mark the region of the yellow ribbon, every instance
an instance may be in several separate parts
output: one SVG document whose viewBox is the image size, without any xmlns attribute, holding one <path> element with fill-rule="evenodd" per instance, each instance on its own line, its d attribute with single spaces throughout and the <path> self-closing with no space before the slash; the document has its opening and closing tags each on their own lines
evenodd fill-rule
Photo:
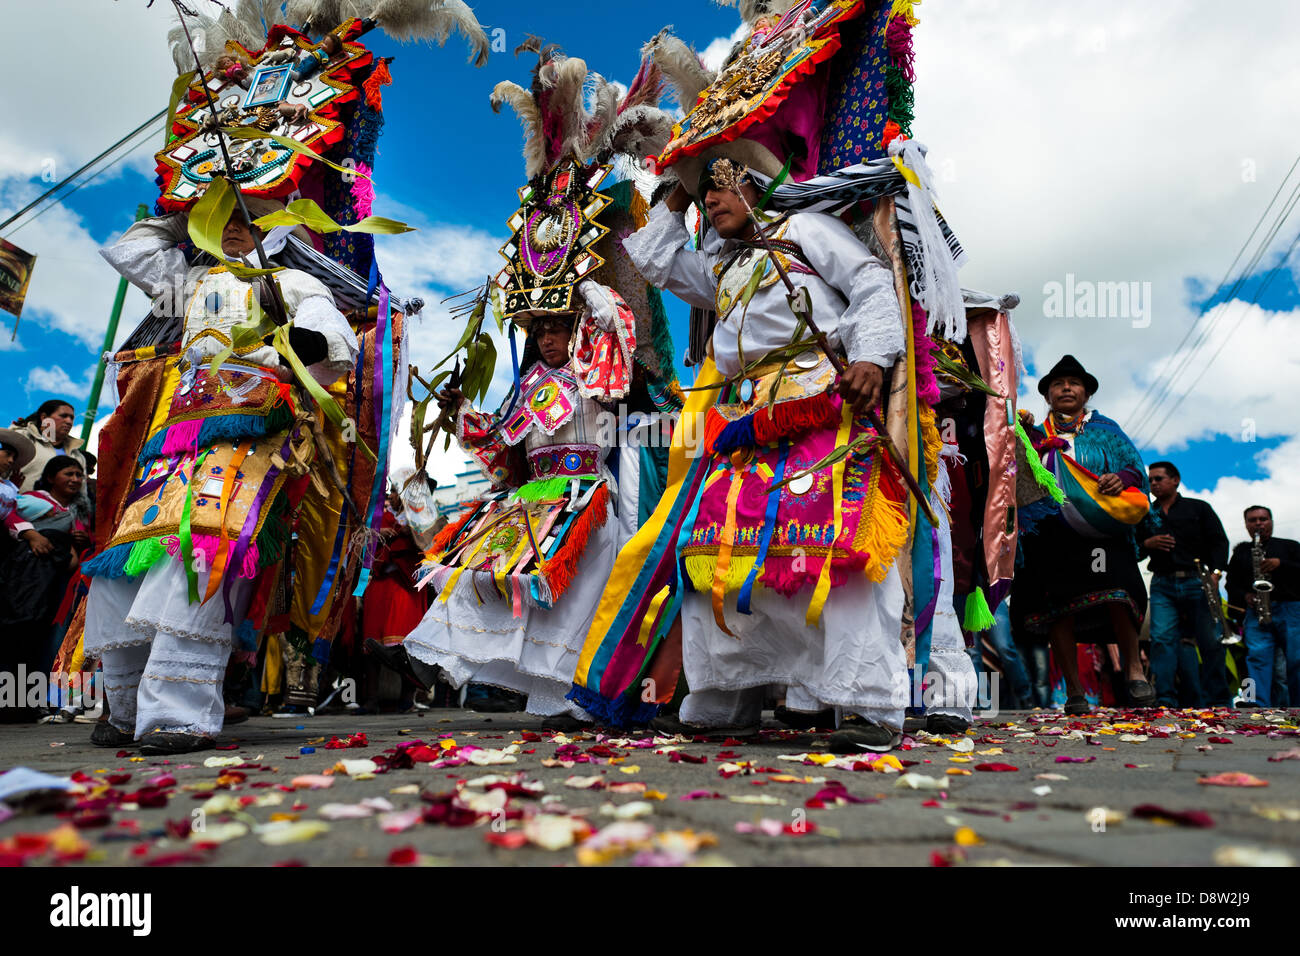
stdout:
<svg viewBox="0 0 1300 956">
<path fill-rule="evenodd" d="M 821 570 L 806 616 L 805 622 L 808 627 L 817 626 L 830 591 L 832 562 L 836 545 L 842 529 L 842 506 L 844 474 L 849 455 L 833 465 L 832 479 L 834 522 L 834 536 Z M 842 407 L 841 421 L 836 440 L 836 447 L 843 447 L 847 444 L 853 421 L 851 407 L 846 404 Z"/>
<path fill-rule="evenodd" d="M 644 647 L 648 645 L 648 641 L 653 631 L 663 605 L 669 596 L 670 588 L 666 585 L 653 597 L 641 622 L 637 644 Z"/>
<path fill-rule="evenodd" d="M 712 589 L 712 605 L 715 621 L 724 633 L 737 637 L 726 625 L 723 610 L 723 603 L 726 592 L 726 582 L 737 531 L 736 516 L 738 500 L 743 483 L 743 477 L 748 469 L 748 450 L 732 452 L 732 470 L 726 502 L 726 514 L 724 526 L 719 537 L 719 546 Z"/>
<path fill-rule="evenodd" d="M 439 596 L 439 601 L 445 604 L 449 599 L 463 572 L 471 565 L 478 554 L 485 546 L 488 540 L 488 535 L 484 534 L 476 545 L 474 549 L 462 562 L 447 582 Z"/>
</svg>

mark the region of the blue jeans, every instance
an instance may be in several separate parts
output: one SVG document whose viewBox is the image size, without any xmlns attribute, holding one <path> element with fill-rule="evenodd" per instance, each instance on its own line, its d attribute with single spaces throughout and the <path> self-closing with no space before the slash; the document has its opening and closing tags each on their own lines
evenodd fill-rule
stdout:
<svg viewBox="0 0 1300 956">
<path fill-rule="evenodd" d="M 1150 589 L 1150 664 L 1159 703 L 1166 706 L 1226 706 L 1229 702 L 1224 649 L 1199 579 L 1153 576 Z"/>
<path fill-rule="evenodd" d="M 1019 655 L 1019 651 L 1012 637 L 1009 612 L 1004 600 L 994 614 L 995 622 L 988 635 L 1001 665 L 1003 678 L 1007 681 L 1002 698 L 1008 709 L 1026 709 L 1034 706 L 1033 694 L 1026 669 Z M 983 669 L 978 634 L 976 640 L 968 650 L 977 673 Z"/>
<path fill-rule="evenodd" d="M 1247 666 L 1249 677 L 1254 682 L 1255 700 L 1262 707 L 1274 706 L 1272 694 L 1276 651 L 1279 647 L 1285 655 L 1288 693 L 1293 707 L 1300 698 L 1300 602 L 1274 602 L 1271 609 L 1272 623 L 1268 626 L 1262 626 L 1254 609 L 1248 612 L 1244 624 L 1244 640 L 1247 650 Z"/>
</svg>

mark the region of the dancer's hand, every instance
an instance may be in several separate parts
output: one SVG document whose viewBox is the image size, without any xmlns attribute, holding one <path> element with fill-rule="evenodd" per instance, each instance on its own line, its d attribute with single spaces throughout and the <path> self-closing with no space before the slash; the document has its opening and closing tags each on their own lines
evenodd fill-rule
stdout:
<svg viewBox="0 0 1300 956">
<path fill-rule="evenodd" d="M 440 409 L 450 409 L 453 413 L 459 410 L 460 406 L 464 403 L 464 395 L 458 388 L 448 387 L 436 394 L 437 403 Z"/>
<path fill-rule="evenodd" d="M 850 404 L 854 416 L 860 415 L 878 405 L 881 397 L 883 378 L 883 371 L 879 366 L 869 362 L 859 361 L 849 365 L 839 379 L 839 392 L 846 403 Z"/>
<path fill-rule="evenodd" d="M 691 198 L 680 181 L 679 181 L 675 189 L 664 199 L 664 203 L 669 210 L 676 213 L 683 213 L 691 204 Z"/>
</svg>

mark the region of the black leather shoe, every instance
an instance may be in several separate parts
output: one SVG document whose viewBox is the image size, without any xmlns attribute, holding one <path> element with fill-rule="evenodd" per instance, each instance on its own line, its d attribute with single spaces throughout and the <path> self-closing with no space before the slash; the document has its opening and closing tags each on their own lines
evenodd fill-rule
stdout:
<svg viewBox="0 0 1300 956">
<path fill-rule="evenodd" d="M 874 752 L 887 752 L 900 744 L 902 740 L 901 733 L 879 724 L 865 721 L 861 725 L 845 726 L 830 735 L 828 741 L 830 752 L 838 754 L 855 754 L 866 750 Z"/>
<path fill-rule="evenodd" d="M 926 720 L 926 731 L 932 734 L 944 736 L 963 734 L 970 728 L 971 722 L 955 715 L 941 714 L 929 714 Z"/>
<path fill-rule="evenodd" d="M 1157 706 L 1157 695 L 1155 689 L 1145 680 L 1132 680 L 1127 682 L 1126 686 L 1131 705 L 1138 708 L 1151 708 Z"/>
<path fill-rule="evenodd" d="M 820 728 L 829 729 L 835 727 L 834 712 L 829 709 L 816 712 L 808 712 L 792 710 L 783 705 L 778 705 L 774 711 L 774 718 L 788 728 L 799 730 L 808 730 Z"/>
<path fill-rule="evenodd" d="M 122 748 L 136 745 L 136 741 L 132 734 L 119 730 L 106 720 L 97 722 L 92 730 L 90 741 L 92 745 L 100 747 Z"/>
<path fill-rule="evenodd" d="M 1068 698 L 1064 706 L 1064 714 L 1070 716 L 1086 716 L 1091 714 L 1091 708 L 1085 696 L 1074 696 Z"/>
<path fill-rule="evenodd" d="M 544 729 L 564 733 L 578 732 L 593 727 L 593 722 L 580 720 L 571 714 L 565 713 L 542 718 L 542 725 Z"/>
<path fill-rule="evenodd" d="M 174 755 L 215 748 L 215 739 L 203 735 L 172 732 L 154 731 L 141 739 L 141 753 L 152 755 Z"/>
</svg>

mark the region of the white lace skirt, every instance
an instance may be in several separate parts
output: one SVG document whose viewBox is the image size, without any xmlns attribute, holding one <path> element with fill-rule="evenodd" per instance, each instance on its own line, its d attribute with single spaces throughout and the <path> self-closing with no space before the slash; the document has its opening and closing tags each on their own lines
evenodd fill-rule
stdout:
<svg viewBox="0 0 1300 956">
<path fill-rule="evenodd" d="M 682 612 L 684 676 L 691 691 L 680 710 L 683 721 L 720 726 L 751 719 L 745 689 L 768 685 L 785 688 L 789 707 L 805 711 L 833 707 L 860 714 L 867 719 L 900 728 L 909 698 L 908 668 L 899 632 L 904 596 L 898 573 L 893 568 L 879 586 L 862 575 L 831 591 L 818 626 L 809 629 L 804 620 L 811 592 L 804 590 L 791 599 L 766 589 L 754 590 L 750 616 L 736 612 L 736 594 L 728 595 L 724 605 L 727 624 L 739 639 L 723 634 L 714 621 L 710 594 L 690 593 L 684 597 Z"/>
<path fill-rule="evenodd" d="M 404 642 L 407 652 L 422 661 L 443 668 L 456 688 L 471 682 L 505 688 L 528 696 L 527 712 L 544 716 L 570 713 L 586 720 L 587 714 L 566 698 L 596 608 L 609 579 L 618 550 L 619 526 L 612 510 L 608 521 L 593 533 L 571 586 L 549 610 L 522 605 L 522 617 L 513 617 L 513 607 L 482 574 L 477 595 L 468 570 L 463 574 L 445 604 L 439 595 L 421 621 Z"/>
</svg>

